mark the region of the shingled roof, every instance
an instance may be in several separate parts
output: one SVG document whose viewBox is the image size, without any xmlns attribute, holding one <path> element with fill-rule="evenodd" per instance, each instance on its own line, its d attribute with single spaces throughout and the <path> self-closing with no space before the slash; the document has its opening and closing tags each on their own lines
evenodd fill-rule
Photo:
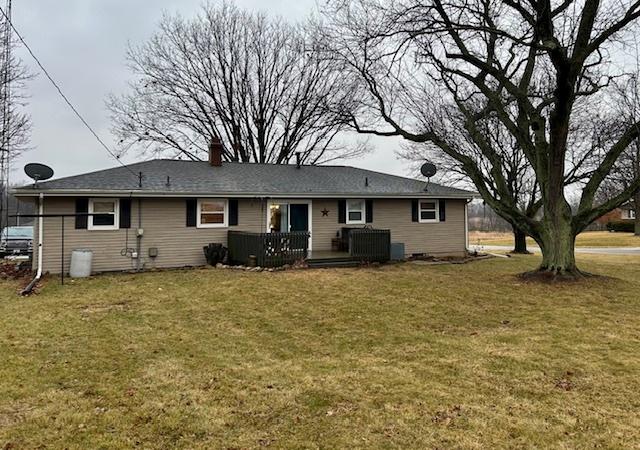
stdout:
<svg viewBox="0 0 640 450">
<path fill-rule="evenodd" d="M 15 190 L 18 196 L 36 195 L 40 193 L 79 195 L 104 194 L 124 194 L 138 196 L 156 195 L 199 196 L 231 196 L 248 197 L 271 196 L 343 197 L 407 197 L 428 196 L 448 198 L 472 198 L 476 193 L 429 183 L 426 193 L 427 182 L 346 166 L 304 166 L 246 163 L 224 163 L 218 167 L 213 167 L 207 162 L 158 159 L 108 169 L 39 183 L 36 187 L 29 185 Z M 139 185 L 138 173 L 142 173 L 142 185 Z"/>
</svg>

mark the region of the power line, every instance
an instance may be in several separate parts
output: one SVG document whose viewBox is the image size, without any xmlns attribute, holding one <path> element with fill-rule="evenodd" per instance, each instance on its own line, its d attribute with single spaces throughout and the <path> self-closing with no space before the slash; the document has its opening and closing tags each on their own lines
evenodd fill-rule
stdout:
<svg viewBox="0 0 640 450">
<path fill-rule="evenodd" d="M 60 87 L 45 68 L 24 39 L 2 7 L 0 7 L 0 11 L 11 28 L 25 48 L 48 79 L 55 88 L 59 94 L 73 112 L 83 124 L 93 135 L 99 143 L 120 165 L 128 170 L 133 175 L 137 178 L 139 175 L 121 161 L 117 155 L 109 148 L 96 132 L 84 118 L 75 107 L 63 92 Z"/>
</svg>

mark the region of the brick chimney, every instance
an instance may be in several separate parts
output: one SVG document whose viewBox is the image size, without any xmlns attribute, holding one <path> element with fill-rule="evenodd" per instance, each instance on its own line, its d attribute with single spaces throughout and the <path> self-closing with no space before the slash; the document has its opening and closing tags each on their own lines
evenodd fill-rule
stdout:
<svg viewBox="0 0 640 450">
<path fill-rule="evenodd" d="M 222 165 L 222 158 L 223 146 L 219 138 L 213 137 L 210 143 L 209 148 L 209 162 L 211 166 L 218 167 Z"/>
</svg>

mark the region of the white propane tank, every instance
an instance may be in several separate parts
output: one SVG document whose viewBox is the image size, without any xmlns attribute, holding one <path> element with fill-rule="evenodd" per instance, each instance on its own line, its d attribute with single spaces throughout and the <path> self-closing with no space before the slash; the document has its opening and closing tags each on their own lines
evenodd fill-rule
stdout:
<svg viewBox="0 0 640 450">
<path fill-rule="evenodd" d="M 83 278 L 91 276 L 92 265 L 93 251 L 86 249 L 76 249 L 72 251 L 69 274 L 71 278 Z"/>
</svg>

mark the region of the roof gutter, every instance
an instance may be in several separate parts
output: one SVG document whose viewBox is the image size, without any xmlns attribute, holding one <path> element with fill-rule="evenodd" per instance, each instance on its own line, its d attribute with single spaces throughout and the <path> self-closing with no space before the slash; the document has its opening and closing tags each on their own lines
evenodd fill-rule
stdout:
<svg viewBox="0 0 640 450">
<path fill-rule="evenodd" d="M 354 192 L 340 193 L 266 193 L 262 192 L 248 193 L 226 192 L 191 192 L 157 191 L 103 190 L 80 189 L 78 190 L 50 190 L 46 191 L 48 197 L 67 197 L 71 196 L 78 197 L 116 197 L 125 196 L 151 198 L 171 197 L 176 198 L 211 197 L 250 198 L 262 198 L 266 197 L 273 198 L 384 198 L 392 199 L 397 198 L 407 198 L 416 199 L 420 198 L 467 199 L 481 198 L 479 194 L 472 192 L 464 192 L 457 194 L 442 194 L 419 192 L 409 194 L 405 193 L 371 194 Z M 21 189 L 13 192 L 16 197 L 37 197 L 41 192 L 29 189 Z"/>
</svg>

